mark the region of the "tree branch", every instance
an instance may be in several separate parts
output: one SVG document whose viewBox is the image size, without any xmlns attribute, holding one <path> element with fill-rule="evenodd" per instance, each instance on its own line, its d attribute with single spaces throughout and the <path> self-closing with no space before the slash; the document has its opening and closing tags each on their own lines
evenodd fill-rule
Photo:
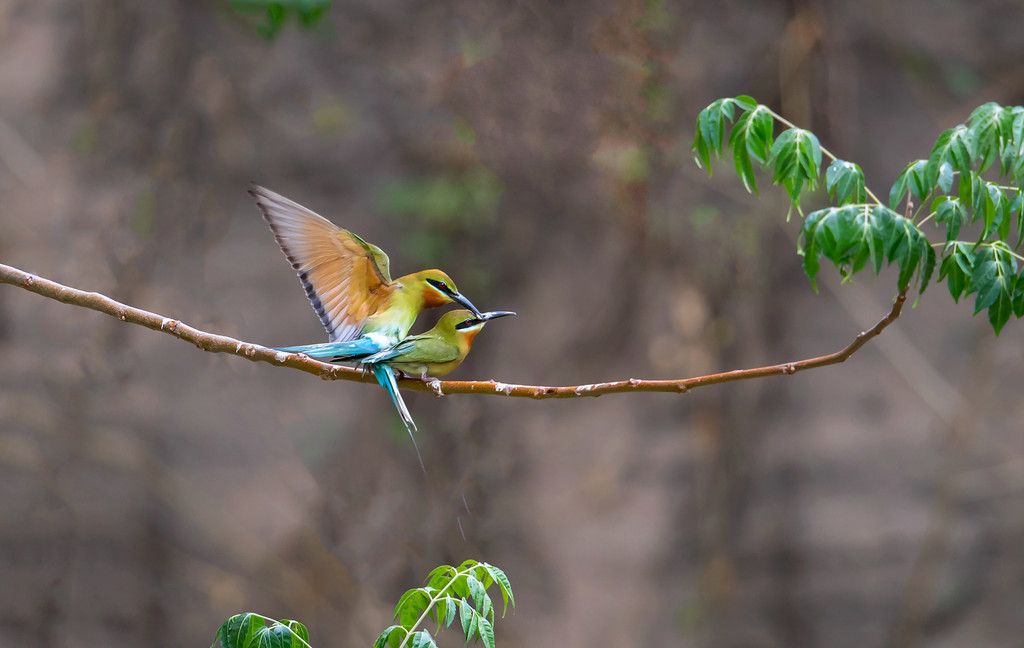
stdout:
<svg viewBox="0 0 1024 648">
<path fill-rule="evenodd" d="M 375 379 L 361 370 L 318 361 L 301 354 L 288 353 L 195 329 L 175 319 L 165 317 L 120 303 L 102 294 L 75 289 L 0 263 L 0 283 L 7 283 L 54 300 L 102 312 L 123 321 L 166 333 L 194 344 L 205 351 L 233 354 L 255 362 L 259 361 L 305 371 L 326 380 L 345 380 L 375 384 Z M 632 378 L 625 380 L 573 386 L 545 386 L 510 384 L 493 381 L 439 381 L 440 395 L 463 393 L 486 394 L 539 399 L 590 396 L 628 392 L 661 392 L 684 393 L 699 387 L 721 383 L 779 375 L 790 375 L 804 370 L 842 363 L 899 317 L 906 298 L 906 289 L 897 295 L 890 312 L 870 329 L 860 333 L 847 347 L 828 355 L 780 364 L 674 380 L 645 380 Z M 415 379 L 405 378 L 399 381 L 400 387 L 420 391 L 437 391 L 433 386 Z"/>
</svg>

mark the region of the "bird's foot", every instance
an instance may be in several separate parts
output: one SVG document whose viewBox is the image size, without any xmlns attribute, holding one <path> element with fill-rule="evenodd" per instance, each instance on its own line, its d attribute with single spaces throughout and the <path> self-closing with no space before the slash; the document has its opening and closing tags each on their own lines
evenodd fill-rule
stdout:
<svg viewBox="0 0 1024 648">
<path fill-rule="evenodd" d="M 441 381 L 436 378 L 428 378 L 424 376 L 422 378 L 425 383 L 431 388 L 438 397 L 442 397 L 445 395 L 441 388 Z"/>
</svg>

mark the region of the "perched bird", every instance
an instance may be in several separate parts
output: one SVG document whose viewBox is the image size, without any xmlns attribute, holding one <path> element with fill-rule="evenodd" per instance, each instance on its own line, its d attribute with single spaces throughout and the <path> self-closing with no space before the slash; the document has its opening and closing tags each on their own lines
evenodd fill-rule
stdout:
<svg viewBox="0 0 1024 648">
<path fill-rule="evenodd" d="M 385 363 L 401 373 L 419 377 L 426 382 L 428 378 L 447 375 L 462 363 L 469 352 L 476 336 L 491 319 L 517 314 L 509 311 L 496 311 L 476 314 L 464 309 L 457 309 L 444 314 L 433 328 L 422 334 L 409 336 L 392 347 L 365 357 L 359 358 L 360 362 L 367 364 Z"/>
<path fill-rule="evenodd" d="M 410 434 L 416 426 L 399 392 L 394 371 L 420 377 L 424 381 L 448 374 L 461 364 L 469 352 L 476 336 L 489 320 L 515 314 L 514 312 L 498 311 L 476 314 L 467 310 L 457 309 L 444 314 L 433 328 L 424 333 L 407 337 L 396 345 L 373 354 L 359 356 L 335 357 L 332 361 L 357 361 L 370 367 L 378 381 L 388 392 Z"/>
<path fill-rule="evenodd" d="M 444 314 L 433 328 L 424 333 L 407 337 L 391 347 L 372 353 L 357 351 L 329 352 L 341 345 L 324 344 L 290 347 L 282 350 L 310 355 L 310 349 L 320 359 L 331 362 L 357 362 L 373 372 L 379 384 L 388 392 L 409 434 L 422 467 L 423 463 L 413 434 L 417 427 L 399 391 L 395 371 L 420 377 L 425 382 L 447 374 L 460 365 L 468 354 L 475 338 L 489 320 L 515 314 L 514 312 L 497 311 L 478 314 L 465 309 L 457 309 Z"/>
<path fill-rule="evenodd" d="M 250 191 L 283 252 L 297 273 L 305 292 L 328 334 L 329 343 L 279 349 L 291 352 L 301 352 L 315 358 L 349 354 L 372 354 L 392 347 L 404 339 L 421 311 L 455 302 L 480 316 L 479 310 L 459 292 L 451 278 L 439 269 L 424 270 L 392 280 L 389 271 L 389 258 L 381 249 L 296 203 L 263 187 L 252 184 Z"/>
</svg>

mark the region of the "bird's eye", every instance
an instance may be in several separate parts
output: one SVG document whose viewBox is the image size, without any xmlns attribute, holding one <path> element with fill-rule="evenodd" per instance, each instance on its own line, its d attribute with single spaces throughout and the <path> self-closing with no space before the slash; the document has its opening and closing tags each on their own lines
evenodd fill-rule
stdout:
<svg viewBox="0 0 1024 648">
<path fill-rule="evenodd" d="M 454 327 L 458 330 L 469 328 L 475 324 L 478 320 L 470 318 L 472 319 L 467 319 L 459 323 Z"/>
<path fill-rule="evenodd" d="M 449 287 L 444 281 L 433 279 L 429 279 L 426 281 L 439 290 L 446 293 L 450 293 L 452 291 Z"/>
</svg>

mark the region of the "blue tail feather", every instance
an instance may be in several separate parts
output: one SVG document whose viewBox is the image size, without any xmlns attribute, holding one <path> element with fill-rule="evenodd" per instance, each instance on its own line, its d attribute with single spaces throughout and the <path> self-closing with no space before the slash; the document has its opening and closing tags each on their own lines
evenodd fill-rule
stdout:
<svg viewBox="0 0 1024 648">
<path fill-rule="evenodd" d="M 372 370 L 379 383 L 389 394 L 402 420 L 406 427 L 415 449 L 422 469 L 425 473 L 425 467 L 412 431 L 417 429 L 412 417 L 401 396 L 393 370 L 382 362 L 368 365 Z"/>
<path fill-rule="evenodd" d="M 367 356 L 378 352 L 386 348 L 380 342 L 367 337 L 362 337 L 349 341 L 275 348 L 276 350 L 291 353 L 302 353 L 313 358 L 323 359 L 327 358 L 337 361 L 357 361 Z"/>
</svg>

